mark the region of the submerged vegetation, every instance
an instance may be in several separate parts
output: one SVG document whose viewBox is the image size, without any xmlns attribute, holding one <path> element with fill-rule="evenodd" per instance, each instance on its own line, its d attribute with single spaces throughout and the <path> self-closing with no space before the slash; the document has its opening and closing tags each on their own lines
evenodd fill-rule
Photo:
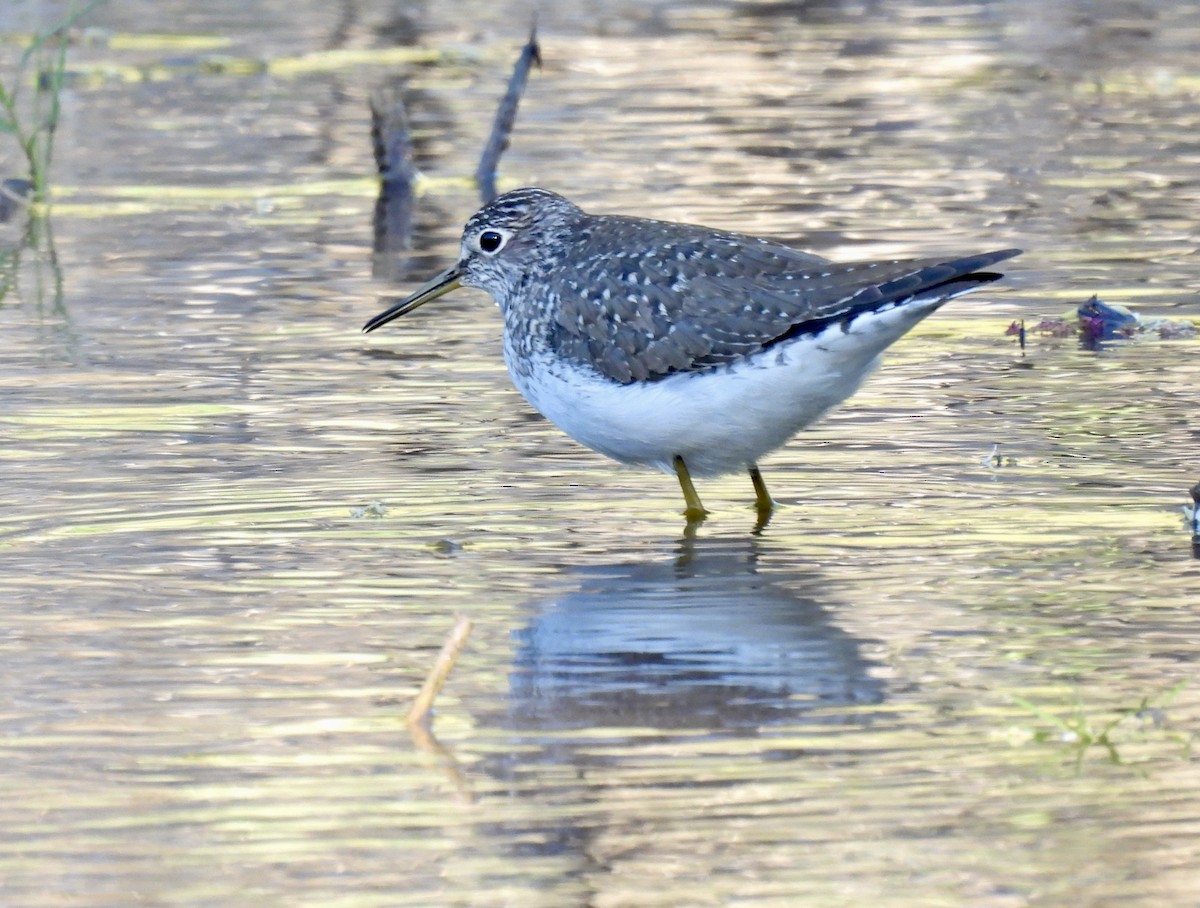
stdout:
<svg viewBox="0 0 1200 908">
<path fill-rule="evenodd" d="M 1136 706 L 1121 709 L 1099 721 L 1089 718 L 1081 700 L 1077 697 L 1071 713 L 1064 717 L 1051 713 L 1022 698 L 1015 697 L 1014 702 L 1041 720 L 1046 725 L 1033 731 L 1032 740 L 1039 743 L 1062 743 L 1073 753 L 1075 770 L 1080 772 L 1087 752 L 1099 748 L 1113 765 L 1124 765 L 1131 762 L 1122 756 L 1120 747 L 1138 742 L 1154 731 L 1181 747 L 1185 758 L 1191 754 L 1192 736 L 1168 729 L 1165 710 L 1187 684 L 1186 680 L 1172 687 L 1160 697 L 1145 696 Z"/>
<path fill-rule="evenodd" d="M 5 191 L 9 197 L 28 194 L 32 202 L 45 205 L 49 198 L 49 172 L 61 106 L 61 95 L 65 80 L 67 50 L 69 45 L 69 29 L 104 0 L 92 0 L 79 9 L 72 7 L 55 27 L 34 35 L 21 54 L 13 71 L 0 81 L 0 134 L 10 135 L 19 147 L 27 165 L 28 181 L 6 180 Z M 29 87 L 31 71 L 33 75 L 32 88 Z"/>
<path fill-rule="evenodd" d="M 26 165 L 24 176 L 7 175 L 0 185 L 0 221 L 10 220 L 20 208 L 31 213 L 19 244 L 0 250 L 0 302 L 17 289 L 22 268 L 22 250 L 32 249 L 38 255 L 32 268 L 36 299 L 42 301 L 49 296 L 57 309 L 61 305 L 62 282 L 49 223 L 45 217 L 50 201 L 50 170 L 61 109 L 61 98 L 66 79 L 66 62 L 71 30 L 81 18 L 105 1 L 91 0 L 78 9 L 72 1 L 63 18 L 53 27 L 32 35 L 11 71 L 0 72 L 0 138 L 8 136 L 18 147 Z"/>
</svg>

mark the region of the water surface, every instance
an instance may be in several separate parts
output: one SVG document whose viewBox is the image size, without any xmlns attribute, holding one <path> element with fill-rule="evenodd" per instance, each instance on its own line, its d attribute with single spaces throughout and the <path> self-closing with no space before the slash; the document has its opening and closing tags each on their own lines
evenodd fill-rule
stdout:
<svg viewBox="0 0 1200 908">
<path fill-rule="evenodd" d="M 1200 103 L 1194 14 L 1184 5 L 1007 3 L 564 5 L 540 13 L 545 68 L 532 77 L 501 172 L 502 186 L 545 184 L 591 209 L 690 220 L 777 237 L 837 259 L 1024 247 L 1003 286 L 956 302 L 907 337 L 853 402 L 762 463 L 781 510 L 759 536 L 743 476 L 702 483 L 713 518 L 689 537 L 674 478 L 620 469 L 564 437 L 524 405 L 502 371 L 498 313 L 485 297 L 466 290 L 366 338 L 361 323 L 450 260 L 477 198 L 467 181 L 530 19 L 531 5 L 111 4 L 93 14 L 99 40 L 75 47 L 55 167 L 54 268 L 5 224 L 0 385 L 7 505 L 0 513 L 0 841 L 4 902 L 16 905 L 979 905 L 1192 905 L 1200 862 L 1196 592 L 1200 578 L 1178 510 L 1197 476 L 1198 341 L 1146 338 L 1087 351 L 1073 340 L 1033 336 L 1023 361 L 1005 327 L 1067 312 L 1092 294 L 1154 316 L 1195 317 Z M 372 280 L 370 91 L 398 80 L 407 98 L 423 183 L 411 254 L 395 261 L 396 284 Z M 409 735 L 403 713 L 458 612 L 476 621 L 470 644 L 438 702 L 432 740 Z M 0 12 L 0 29 L 32 30 L 48 9 Z"/>
</svg>

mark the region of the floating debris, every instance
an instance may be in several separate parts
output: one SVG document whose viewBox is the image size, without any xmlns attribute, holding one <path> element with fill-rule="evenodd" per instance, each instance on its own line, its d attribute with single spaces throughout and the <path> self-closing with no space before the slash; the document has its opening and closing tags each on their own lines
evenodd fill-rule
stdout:
<svg viewBox="0 0 1200 908">
<path fill-rule="evenodd" d="M 352 518 L 358 519 L 371 518 L 380 518 L 384 517 L 388 509 L 381 501 L 376 500 L 365 506 L 361 507 L 351 508 L 350 513 Z"/>
<path fill-rule="evenodd" d="M 463 544 L 447 538 L 443 538 L 435 542 L 432 547 L 437 554 L 447 556 L 452 556 L 462 551 Z"/>
<path fill-rule="evenodd" d="M 1188 320 L 1153 319 L 1143 320 L 1143 324 L 1154 322 L 1154 328 L 1158 333 L 1160 338 L 1166 340 L 1174 340 L 1195 337 L 1198 332 L 1196 324 Z"/>
<path fill-rule="evenodd" d="M 1107 304 L 1094 295 L 1077 308 L 1077 315 L 1081 340 L 1092 343 L 1131 337 L 1138 333 L 1139 318 L 1126 307 Z"/>
<path fill-rule="evenodd" d="M 1059 317 L 1042 318 L 1031 330 L 1038 335 L 1059 338 L 1070 337 L 1076 333 L 1077 327 L 1065 318 Z"/>
<path fill-rule="evenodd" d="M 1043 337 L 1065 338 L 1077 336 L 1084 347 L 1095 348 L 1104 342 L 1156 335 L 1161 339 L 1170 340 L 1195 337 L 1198 327 L 1190 320 L 1153 317 L 1143 318 L 1126 307 L 1103 302 L 1097 295 L 1093 295 L 1069 314 L 1043 318 L 1029 330 L 1033 333 Z M 1005 336 L 1017 336 L 1024 351 L 1025 327 L 1023 321 L 1012 321 L 1005 332 Z"/>
<path fill-rule="evenodd" d="M 991 452 L 985 455 L 980 458 L 980 465 L 989 468 L 1012 467 L 1017 465 L 1016 459 L 1010 456 L 1005 456 L 1000 453 L 1000 448 L 999 444 L 994 444 Z"/>
<path fill-rule="evenodd" d="M 1193 501 L 1192 505 L 1183 505 L 1182 509 L 1185 516 L 1186 526 L 1192 535 L 1191 541 L 1194 558 L 1200 558 L 1200 481 L 1189 490 Z"/>
</svg>

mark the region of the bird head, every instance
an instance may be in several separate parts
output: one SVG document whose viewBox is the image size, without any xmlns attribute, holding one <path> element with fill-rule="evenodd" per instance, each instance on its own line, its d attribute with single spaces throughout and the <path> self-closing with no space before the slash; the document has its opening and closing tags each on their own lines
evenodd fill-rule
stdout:
<svg viewBox="0 0 1200 908">
<path fill-rule="evenodd" d="M 369 332 L 461 286 L 484 289 L 503 305 L 509 291 L 522 285 L 529 275 L 547 272 L 557 258 L 550 253 L 561 244 L 565 230 L 584 214 L 579 208 L 561 196 L 544 189 L 524 188 L 505 193 L 486 205 L 469 219 L 463 231 L 459 258 L 456 263 L 428 281 L 403 300 L 371 319 L 362 330 Z"/>
</svg>

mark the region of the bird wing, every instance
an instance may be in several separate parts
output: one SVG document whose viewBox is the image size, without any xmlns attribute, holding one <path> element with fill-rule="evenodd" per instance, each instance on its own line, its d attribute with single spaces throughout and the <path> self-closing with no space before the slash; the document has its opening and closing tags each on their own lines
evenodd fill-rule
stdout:
<svg viewBox="0 0 1200 908">
<path fill-rule="evenodd" d="M 950 260 L 936 259 L 874 263 L 836 263 L 758 238 L 698 228 L 685 228 L 637 219 L 610 218 L 619 242 L 606 241 L 602 229 L 585 238 L 573 256 L 573 268 L 552 280 L 557 316 L 549 341 L 559 355 L 592 367 L 615 382 L 653 381 L 675 373 L 708 370 L 748 356 L 789 338 L 821 330 L 828 324 L 920 296 L 943 300 L 1001 276 L 977 270 L 1017 254 L 1019 250 L 1006 250 Z"/>
</svg>

